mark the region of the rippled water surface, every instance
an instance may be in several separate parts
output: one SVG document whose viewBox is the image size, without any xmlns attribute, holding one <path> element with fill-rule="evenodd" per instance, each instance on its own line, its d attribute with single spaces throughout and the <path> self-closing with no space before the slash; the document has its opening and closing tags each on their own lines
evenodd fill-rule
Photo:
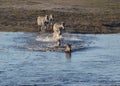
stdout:
<svg viewBox="0 0 120 86">
<path fill-rule="evenodd" d="M 0 32 L 0 86 L 20 86 L 24 85 L 25 86 L 58 86 L 94 86 L 103 85 L 101 86 L 110 85 L 120 85 L 120 34 L 95 35 L 85 34 L 64 34 L 64 43 L 68 42 L 75 46 L 78 45 L 82 45 L 86 47 L 85 49 L 79 49 L 75 51 L 70 54 L 66 54 L 63 52 L 45 52 L 37 50 L 37 51 L 28 48 L 31 47 L 40 47 L 44 45 L 51 46 L 49 45 L 54 45 L 54 42 L 47 42 L 42 40 L 42 43 L 41 40 L 41 35 L 40 35 L 33 33 L 25 33 L 17 32 L 19 33 L 7 32 Z M 46 38 L 42 38 L 47 40 L 49 40 Z"/>
</svg>

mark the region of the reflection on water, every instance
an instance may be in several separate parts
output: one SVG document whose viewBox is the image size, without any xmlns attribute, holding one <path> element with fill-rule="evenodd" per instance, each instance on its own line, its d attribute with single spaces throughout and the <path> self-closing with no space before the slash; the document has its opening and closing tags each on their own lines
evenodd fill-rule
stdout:
<svg viewBox="0 0 120 86">
<path fill-rule="evenodd" d="M 64 53 L 66 54 L 66 58 L 69 59 L 71 59 L 71 53 Z"/>
<path fill-rule="evenodd" d="M 29 50 L 23 47 L 30 47 L 28 46 L 36 47 L 40 46 L 38 47 L 45 46 L 43 45 L 42 45 L 40 40 L 36 40 L 37 37 L 41 39 L 40 35 L 33 33 L 35 34 L 29 33 L 20 33 L 4 32 L 0 32 L 0 82 L 0 86 L 110 86 L 114 85 L 119 86 L 120 84 L 120 54 L 120 39 L 120 34 L 95 35 L 89 34 L 64 34 L 64 41 L 63 43 L 69 42 L 74 45 L 81 44 L 79 45 L 87 46 L 87 48 L 83 49 L 78 49 L 71 53 L 59 52 L 45 52 L 39 51 Z M 50 42 L 42 41 L 45 45 L 45 43 L 49 45 Z M 70 37 L 71 35 L 71 39 L 67 39 Z"/>
</svg>

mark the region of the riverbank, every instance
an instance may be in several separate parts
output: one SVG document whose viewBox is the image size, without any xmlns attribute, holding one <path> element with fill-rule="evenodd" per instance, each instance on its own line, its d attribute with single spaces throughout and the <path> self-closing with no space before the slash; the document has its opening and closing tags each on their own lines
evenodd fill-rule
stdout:
<svg viewBox="0 0 120 86">
<path fill-rule="evenodd" d="M 13 1 L 15 2 L 13 3 L 6 0 L 0 0 L 0 5 L 1 3 L 0 10 L 0 31 L 25 32 L 37 32 L 37 25 L 36 20 L 37 16 L 42 15 L 46 15 L 53 14 L 55 17 L 55 22 L 61 22 L 61 21 L 65 22 L 66 32 L 77 33 L 115 33 L 119 33 L 120 31 L 120 8 L 119 3 L 114 6 L 112 5 L 110 5 L 106 7 L 101 7 L 97 5 L 96 7 L 90 7 L 91 5 L 88 7 L 82 6 L 83 4 L 79 6 L 75 6 L 77 5 L 77 3 L 71 4 L 71 7 L 67 7 L 66 3 L 68 3 L 67 0 L 64 4 L 66 5 L 62 6 L 60 2 L 59 7 L 57 7 L 50 4 L 50 8 L 46 6 L 46 8 L 42 7 L 45 3 L 45 1 L 40 2 L 36 0 L 32 2 L 30 2 L 26 0 L 26 3 L 21 1 L 21 2 L 14 0 Z M 36 8 L 38 7 L 41 6 L 41 8 L 40 9 Z M 109 1 L 109 4 L 114 2 Z M 72 3 L 71 0 L 70 1 L 69 3 Z M 55 4 L 55 1 L 53 0 L 54 2 Z M 50 31 L 49 28 L 48 31 Z M 37 7 L 34 6 L 36 5 Z M 96 1 L 98 0 L 94 0 Z M 46 3 L 48 3 L 47 1 Z M 56 3 L 58 3 L 57 1 Z"/>
</svg>

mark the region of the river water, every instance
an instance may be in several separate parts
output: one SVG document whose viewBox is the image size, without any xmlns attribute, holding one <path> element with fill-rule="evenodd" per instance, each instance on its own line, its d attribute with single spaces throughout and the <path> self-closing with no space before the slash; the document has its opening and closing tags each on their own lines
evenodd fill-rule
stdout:
<svg viewBox="0 0 120 86">
<path fill-rule="evenodd" d="M 54 52 L 56 51 L 51 52 L 47 51 L 48 52 L 44 52 L 41 50 L 35 50 L 31 49 L 31 47 L 33 48 L 37 46 L 41 47 L 41 45 L 45 45 L 49 46 L 54 44 L 51 42 L 43 42 L 45 40 L 44 39 L 48 40 L 48 37 L 41 39 L 41 35 L 35 33 L 9 32 L 0 32 L 0 86 L 101 86 L 109 86 L 114 85 L 119 86 L 120 84 L 120 34 L 103 34 L 99 35 L 87 34 L 70 34 L 68 33 L 64 35 L 64 42 L 68 42 L 75 46 L 77 45 L 81 45 L 85 47 L 86 48 L 76 50 L 71 53 L 72 54 L 67 54 L 62 51 L 63 52 Z"/>
</svg>

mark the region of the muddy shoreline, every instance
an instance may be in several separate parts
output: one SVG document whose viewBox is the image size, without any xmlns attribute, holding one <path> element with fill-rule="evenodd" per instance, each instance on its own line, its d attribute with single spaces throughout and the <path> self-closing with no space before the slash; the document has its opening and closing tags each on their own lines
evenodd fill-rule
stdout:
<svg viewBox="0 0 120 86">
<path fill-rule="evenodd" d="M 83 8 L 81 12 L 79 7 L 79 9 L 72 7 L 74 8 L 68 8 L 70 9 L 64 8 L 57 8 L 52 10 L 48 9 L 42 10 L 44 9 L 25 9 L 21 7 L 22 8 L 12 7 L 7 7 L 3 6 L 5 7 L 0 7 L 0 31 L 21 32 L 37 32 L 37 25 L 36 20 L 37 16 L 42 15 L 46 15 L 53 14 L 55 18 L 55 22 L 61 22 L 61 21 L 65 22 L 65 26 L 66 30 L 65 30 L 66 32 L 75 33 L 80 33 L 87 34 L 85 33 L 94 34 L 106 33 L 104 34 L 111 33 L 120 33 L 120 12 L 116 11 L 117 10 L 112 11 L 114 10 L 107 11 L 109 10 L 99 10 L 99 12 L 96 8 L 96 11 L 87 11 L 90 9 L 84 10 Z M 52 30 L 48 28 L 48 32 L 51 31 L 52 33 Z M 68 11 L 65 11 L 66 10 Z"/>
</svg>

